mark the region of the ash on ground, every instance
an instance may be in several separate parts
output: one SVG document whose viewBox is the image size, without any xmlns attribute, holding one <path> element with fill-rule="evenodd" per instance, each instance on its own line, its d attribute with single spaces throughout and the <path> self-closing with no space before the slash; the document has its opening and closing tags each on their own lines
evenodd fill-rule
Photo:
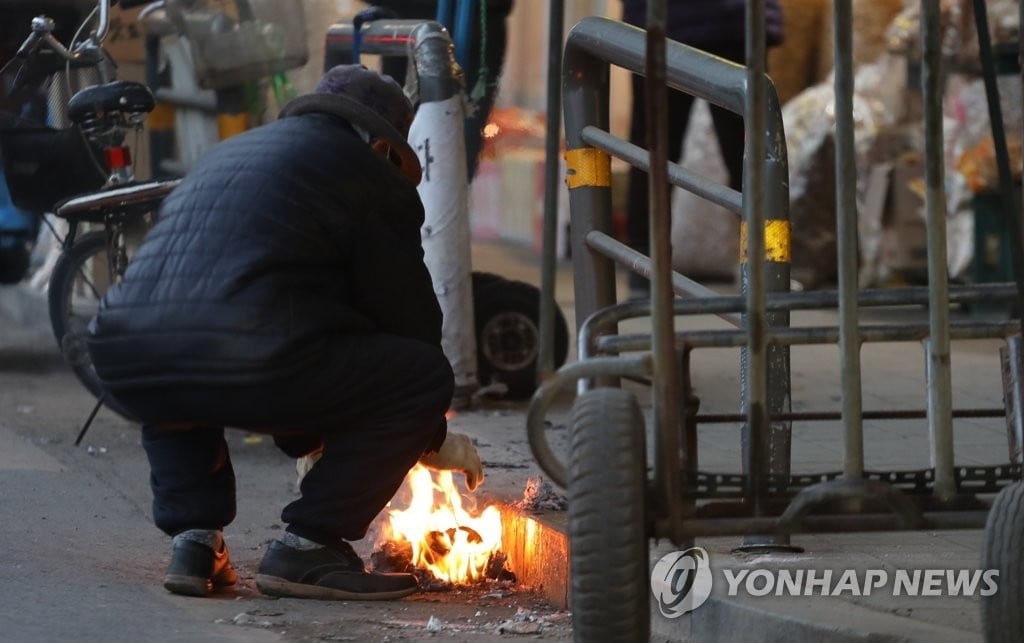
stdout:
<svg viewBox="0 0 1024 643">
<path fill-rule="evenodd" d="M 516 508 L 526 511 L 565 511 L 567 507 L 567 499 L 556 491 L 549 481 L 540 476 L 528 478 L 524 492 L 523 499 L 515 504 Z"/>
<path fill-rule="evenodd" d="M 451 591 L 459 587 L 458 584 L 437 579 L 428 569 L 412 566 L 412 545 L 407 541 L 398 541 L 388 540 L 370 555 L 371 571 L 379 573 L 411 573 L 416 577 L 421 591 L 428 592 L 442 592 Z M 502 552 L 493 552 L 488 560 L 483 579 L 473 584 L 485 589 L 490 588 L 500 591 L 507 590 L 516 584 L 516 575 L 507 567 L 507 556 Z"/>
</svg>

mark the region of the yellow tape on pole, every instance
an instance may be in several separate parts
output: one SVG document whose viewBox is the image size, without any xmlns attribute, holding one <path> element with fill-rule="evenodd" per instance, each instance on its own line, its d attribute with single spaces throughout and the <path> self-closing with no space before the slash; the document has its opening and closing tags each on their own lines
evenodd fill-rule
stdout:
<svg viewBox="0 0 1024 643">
<path fill-rule="evenodd" d="M 220 140 L 224 140 L 238 134 L 245 132 L 248 127 L 248 115 L 245 113 L 237 113 L 233 114 L 225 113 L 221 113 L 217 115 L 218 134 Z"/>
<path fill-rule="evenodd" d="M 611 179 L 610 154 L 596 148 L 586 147 L 566 151 L 565 157 L 567 166 L 566 177 L 566 183 L 569 189 L 574 189 L 580 187 L 611 187 Z"/>
<path fill-rule="evenodd" d="M 175 125 L 175 108 L 168 103 L 162 102 L 158 102 L 149 114 L 147 118 L 147 124 L 150 130 L 157 131 L 169 131 L 174 129 Z"/>
<path fill-rule="evenodd" d="M 791 229 L 789 220 L 765 220 L 765 259 L 770 262 L 787 263 L 791 262 L 791 245 L 790 241 Z M 740 263 L 744 263 L 748 260 L 747 251 L 747 222 L 741 222 L 740 231 Z"/>
</svg>

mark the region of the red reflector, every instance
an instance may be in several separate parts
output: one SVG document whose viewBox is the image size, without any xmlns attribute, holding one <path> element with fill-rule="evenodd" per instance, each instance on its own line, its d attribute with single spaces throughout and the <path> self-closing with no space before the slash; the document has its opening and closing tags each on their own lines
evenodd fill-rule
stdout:
<svg viewBox="0 0 1024 643">
<path fill-rule="evenodd" d="M 108 168 L 112 170 L 127 167 L 131 165 L 131 160 L 130 149 L 126 146 L 112 147 L 105 148 L 105 157 Z"/>
</svg>

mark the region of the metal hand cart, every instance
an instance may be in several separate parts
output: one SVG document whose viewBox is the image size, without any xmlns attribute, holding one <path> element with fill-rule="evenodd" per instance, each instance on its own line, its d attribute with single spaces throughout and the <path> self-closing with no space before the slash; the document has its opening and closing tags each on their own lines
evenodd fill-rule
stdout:
<svg viewBox="0 0 1024 643">
<path fill-rule="evenodd" d="M 577 640 L 646 640 L 649 630 L 648 539 L 666 538 L 683 547 L 702 537 L 739 535 L 768 546 L 785 545 L 791 533 L 981 528 L 987 524 L 982 567 L 1000 569 L 1000 592 L 983 600 L 984 627 L 989 640 L 1024 640 L 1024 616 L 1019 608 L 1024 550 L 1024 487 L 1020 482 L 1024 433 L 1024 357 L 1019 320 L 950 322 L 949 303 L 1021 297 L 1020 213 L 1011 188 L 1003 193 L 1014 254 L 1016 283 L 949 287 L 943 185 L 938 3 L 922 1 L 923 69 L 929 286 L 886 290 L 858 290 L 850 0 L 834 3 L 839 291 L 789 293 L 788 176 L 785 141 L 778 99 L 765 71 L 764 1 L 747 2 L 747 67 L 735 65 L 664 38 L 665 2 L 648 1 L 648 32 L 603 18 L 586 18 L 571 30 L 564 48 L 563 79 L 579 360 L 561 369 L 534 394 L 526 421 L 531 448 L 543 471 L 568 491 L 572 606 Z M 742 194 L 694 175 L 666 159 L 664 137 L 650 136 L 647 151 L 609 134 L 609 64 L 648 76 L 647 122 L 652 133 L 665 129 L 665 84 L 745 116 L 746 144 Z M 872 419 L 928 419 L 931 467 L 918 471 L 873 471 L 865 468 L 860 353 L 863 342 L 923 342 L 926 354 L 927 410 L 871 414 Z M 742 296 L 721 296 L 670 269 L 668 182 L 742 214 Z M 743 422 L 743 473 L 717 474 L 700 470 L 697 460 L 698 424 L 713 419 L 699 415 L 690 379 L 690 354 L 709 347 L 741 347 L 741 413 L 724 419 Z M 951 400 L 950 341 L 1002 337 L 1004 409 L 954 409 Z M 789 347 L 839 343 L 843 405 L 839 413 L 795 413 L 790 410 Z M 611 154 L 650 173 L 652 256 L 643 256 L 611 237 Z M 789 471 L 791 421 L 844 420 L 844 470 L 796 476 Z M 1010 459 L 995 466 L 956 467 L 953 450 L 953 417 L 1007 416 Z M 544 417 L 556 396 L 575 385 L 579 388 L 572 415 L 569 461 L 563 464 L 546 441 Z M 860 306 L 928 305 L 928 323 L 861 325 Z M 647 463 L 643 417 L 635 395 L 618 387 L 619 378 L 647 379 L 652 387 L 655 458 Z M 651 301 L 615 304 L 615 263 L 652 278 Z M 718 314 L 736 329 L 674 332 L 674 315 Z M 838 308 L 838 326 L 789 327 L 789 311 Z M 989 99 L 1004 188 L 1010 176 L 997 102 Z M 649 315 L 651 335 L 619 335 L 618 322 Z M 983 64 L 988 40 L 983 1 L 976 1 Z"/>
</svg>

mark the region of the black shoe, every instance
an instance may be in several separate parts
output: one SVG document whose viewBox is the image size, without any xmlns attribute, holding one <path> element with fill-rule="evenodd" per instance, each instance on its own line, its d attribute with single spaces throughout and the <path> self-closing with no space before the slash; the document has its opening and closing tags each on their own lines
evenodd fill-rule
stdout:
<svg viewBox="0 0 1024 643">
<path fill-rule="evenodd" d="M 401 598 L 416 592 L 419 588 L 412 574 L 382 574 L 366 572 L 363 562 L 347 542 L 342 541 L 338 547 L 324 547 L 307 550 L 295 549 L 275 539 L 264 556 L 255 579 L 258 589 L 264 594 L 273 596 L 333 600 L 384 600 Z"/>
<path fill-rule="evenodd" d="M 163 583 L 164 587 L 172 593 L 191 596 L 205 597 L 216 587 L 230 586 L 237 582 L 237 575 L 230 562 L 226 546 L 222 542 L 219 551 L 215 551 L 210 547 L 191 540 L 176 538 L 173 547 L 171 559 Z"/>
</svg>

